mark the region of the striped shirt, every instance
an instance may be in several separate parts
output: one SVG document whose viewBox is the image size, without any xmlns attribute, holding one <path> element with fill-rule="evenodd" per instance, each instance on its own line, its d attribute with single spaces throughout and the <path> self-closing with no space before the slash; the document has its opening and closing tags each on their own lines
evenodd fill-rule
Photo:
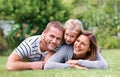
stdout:
<svg viewBox="0 0 120 77">
<path fill-rule="evenodd" d="M 43 61 L 45 56 L 48 52 L 49 51 L 43 52 L 41 52 L 40 47 L 40 45 L 41 35 L 35 35 L 37 36 L 33 36 L 29 37 L 22 42 L 18 47 L 14 49 L 14 52 L 21 57 L 21 59 L 27 58 L 31 61 Z"/>
</svg>

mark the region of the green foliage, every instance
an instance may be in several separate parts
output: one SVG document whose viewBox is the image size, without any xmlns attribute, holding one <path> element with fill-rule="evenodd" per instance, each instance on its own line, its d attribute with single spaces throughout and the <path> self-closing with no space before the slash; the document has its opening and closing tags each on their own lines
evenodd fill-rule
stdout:
<svg viewBox="0 0 120 77">
<path fill-rule="evenodd" d="M 8 48 L 7 43 L 5 39 L 5 38 L 0 36 L 0 53 L 1 53 L 5 52 Z"/>
<path fill-rule="evenodd" d="M 120 47 L 120 38 L 116 37 L 105 37 L 107 36 L 98 38 L 98 42 L 99 46 L 103 49 L 114 49 L 112 48 L 116 49 L 114 48 L 119 49 Z"/>
<path fill-rule="evenodd" d="M 97 36 L 98 41 L 101 48 L 120 48 L 118 42 L 117 44 L 115 43 L 119 41 L 119 38 L 114 38 L 114 35 L 120 33 L 120 0 L 62 0 L 41 0 L 0 0 L 0 19 L 7 19 L 7 20 L 11 19 L 15 20 L 18 24 L 26 23 L 33 26 L 35 25 L 39 27 L 39 29 L 36 34 L 40 34 L 42 32 L 49 21 L 57 20 L 63 22 L 64 22 L 70 18 L 76 18 L 80 19 L 83 23 L 84 27 L 85 30 L 89 30 L 92 27 L 96 27 L 98 28 L 95 33 Z M 115 41 L 107 43 L 104 43 L 104 39 L 109 39 L 108 38 Z M 30 32 L 32 28 L 31 28 L 29 32 Z"/>
<path fill-rule="evenodd" d="M 97 27 L 97 29 L 95 33 L 97 37 L 98 41 L 98 45 L 99 44 L 101 48 L 106 48 L 104 49 L 111 48 L 120 48 L 119 46 L 120 46 L 119 40 L 120 38 L 118 37 L 117 36 L 118 33 L 120 33 L 120 5 L 119 7 L 120 3 L 120 0 L 113 0 L 115 1 L 107 0 L 91 0 L 93 1 L 89 0 L 75 0 L 74 3 L 75 8 L 77 4 L 77 8 L 73 9 L 77 12 L 75 13 L 74 13 L 73 17 L 76 18 L 80 19 L 83 23 L 85 31 L 86 30 L 90 30 L 90 28 L 95 27 Z M 92 31 L 94 32 L 93 29 Z M 115 36 L 116 38 L 113 37 Z"/>
<path fill-rule="evenodd" d="M 87 0 L 80 1 L 82 0 L 77 0 L 76 3 L 78 6 L 79 4 L 78 8 L 75 8 L 76 11 L 77 9 L 77 14 L 74 16 L 76 17 L 83 21 L 85 29 L 87 29 L 91 26 L 95 26 L 100 27 L 98 26 L 106 27 L 106 28 L 111 26 L 113 29 L 115 26 L 119 26 L 115 24 L 120 24 L 120 20 L 119 22 L 120 16 L 120 9 L 119 5 L 120 1 L 118 0 L 112 1 L 112 2 L 109 0 L 102 0 L 98 1 L 100 0 L 96 0 L 90 1 L 91 0 L 85 1 Z M 80 2 L 77 2 L 78 1 Z M 83 5 L 80 5 L 81 4 Z"/>
<path fill-rule="evenodd" d="M 13 49 L 18 46 L 18 44 L 22 41 L 12 36 L 7 36 L 6 39 L 8 47 L 8 49 Z"/>
<path fill-rule="evenodd" d="M 68 7 L 64 6 L 61 2 L 61 0 L 47 0 L 43 1 L 39 0 L 23 0 L 25 1 L 19 0 L 1 0 L 0 3 L 0 16 L 2 16 L 1 19 L 13 19 L 17 22 L 22 23 L 28 23 L 39 26 L 40 30 L 40 34 L 42 32 L 46 25 L 49 21 L 58 20 L 62 22 L 63 22 L 68 19 L 70 14 L 70 10 L 68 10 Z"/>
<path fill-rule="evenodd" d="M 120 37 L 116 35 L 118 34 L 117 33 L 120 31 L 116 30 L 117 25 L 116 27 L 111 27 L 110 25 L 107 27 L 98 27 L 98 29 L 96 33 L 97 39 L 97 41 L 99 45 L 102 49 L 109 49 L 118 48 L 116 49 L 120 48 L 119 45 L 120 47 Z"/>
<path fill-rule="evenodd" d="M 29 34 L 29 36 L 36 34 L 41 34 L 43 30 L 44 30 L 46 26 L 49 21 L 57 20 L 63 22 L 67 20 L 68 18 L 69 20 L 70 12 L 70 8 L 67 6 L 63 4 L 61 0 L 44 0 L 46 1 L 42 0 L 0 0 L 0 19 L 5 20 L 15 20 L 15 22 L 21 25 L 24 23 L 28 24 L 29 29 L 27 30 L 29 30 L 26 34 L 25 31 L 24 31 L 20 29 L 15 30 L 17 31 L 12 30 L 10 30 L 14 32 L 7 37 L 8 44 L 10 44 L 9 48 L 10 47 L 12 48 L 18 44 L 15 43 L 19 43 L 14 41 L 20 40 L 21 37 L 24 38 L 21 40 L 25 39 L 24 36 L 25 35 L 29 32 L 30 33 L 31 33 L 32 30 L 35 29 L 35 26 L 39 27 L 37 31 L 33 34 Z M 22 35 L 22 36 L 19 36 L 19 38 L 16 38 L 16 34 L 18 34 L 18 33 Z M 8 39 L 11 39 L 11 41 L 8 41 Z"/>
<path fill-rule="evenodd" d="M 7 43 L 4 37 L 3 29 L 1 27 L 0 30 L 0 54 L 4 53 L 8 48 L 7 45 Z"/>
</svg>

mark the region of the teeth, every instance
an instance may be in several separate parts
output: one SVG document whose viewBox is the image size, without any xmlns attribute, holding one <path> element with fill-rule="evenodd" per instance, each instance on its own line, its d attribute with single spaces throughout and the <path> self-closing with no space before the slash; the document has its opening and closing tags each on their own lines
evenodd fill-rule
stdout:
<svg viewBox="0 0 120 77">
<path fill-rule="evenodd" d="M 79 49 L 80 48 L 76 48 L 77 52 Z"/>
</svg>

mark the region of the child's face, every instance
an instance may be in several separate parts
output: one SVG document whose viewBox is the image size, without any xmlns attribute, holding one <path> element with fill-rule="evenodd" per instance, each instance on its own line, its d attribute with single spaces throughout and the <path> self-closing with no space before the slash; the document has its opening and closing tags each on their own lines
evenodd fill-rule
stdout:
<svg viewBox="0 0 120 77">
<path fill-rule="evenodd" d="M 64 39 L 67 45 L 68 44 L 73 44 L 75 41 L 78 35 L 78 33 L 79 32 L 68 29 L 66 29 L 64 35 Z"/>
</svg>

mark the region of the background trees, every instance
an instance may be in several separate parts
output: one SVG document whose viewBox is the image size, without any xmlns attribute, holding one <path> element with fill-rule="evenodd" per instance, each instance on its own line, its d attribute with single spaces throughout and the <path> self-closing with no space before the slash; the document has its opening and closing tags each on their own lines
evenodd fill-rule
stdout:
<svg viewBox="0 0 120 77">
<path fill-rule="evenodd" d="M 63 24 L 67 19 L 72 18 L 76 18 L 82 21 L 85 29 L 88 30 L 92 31 L 96 34 L 99 46 L 102 48 L 106 49 L 109 48 L 120 48 L 119 45 L 120 47 L 120 0 L 0 0 L 0 20 L 13 20 L 15 21 L 15 25 L 11 26 L 15 29 L 16 26 L 15 26 L 17 23 L 17 27 L 16 30 L 18 34 L 15 34 L 15 32 L 12 28 L 11 30 L 14 33 L 10 32 L 9 36 L 4 39 L 6 39 L 9 46 L 8 49 L 14 48 L 14 47 L 18 45 L 20 40 L 21 42 L 21 36 L 25 38 L 28 36 L 34 35 L 35 34 L 39 34 L 42 32 L 46 25 L 49 21 L 58 20 L 62 22 Z M 23 28 L 23 24 L 26 25 L 28 26 L 24 28 Z M 22 29 L 26 29 L 28 31 L 26 31 Z M 18 27 L 19 25 L 19 29 Z M 17 43 L 16 41 L 17 39 Z M 35 33 L 32 33 L 33 32 Z M 17 36 L 19 37 L 16 37 Z M 10 40 L 12 41 L 9 41 Z"/>
<path fill-rule="evenodd" d="M 41 33 L 49 21 L 57 20 L 63 22 L 67 20 L 71 14 L 70 13 L 70 8 L 69 8 L 62 3 L 61 0 L 47 0 L 43 1 L 39 0 L 0 0 L 0 19 L 3 20 L 13 20 L 15 21 L 15 25 L 12 26 L 11 29 L 9 36 L 6 37 L 6 39 L 8 43 L 9 46 L 8 49 L 14 48 L 16 46 L 23 40 L 27 37 L 35 34 L 41 34 Z"/>
<path fill-rule="evenodd" d="M 83 22 L 84 26 L 85 29 L 88 30 L 92 31 L 96 34 L 99 46 L 102 48 L 106 49 L 109 48 L 120 48 L 120 1 L 118 0 L 91 0 L 93 1 L 89 0 L 76 0 L 73 2 L 74 8 L 73 13 L 71 14 L 75 14 L 71 16 L 79 19 Z"/>
</svg>

